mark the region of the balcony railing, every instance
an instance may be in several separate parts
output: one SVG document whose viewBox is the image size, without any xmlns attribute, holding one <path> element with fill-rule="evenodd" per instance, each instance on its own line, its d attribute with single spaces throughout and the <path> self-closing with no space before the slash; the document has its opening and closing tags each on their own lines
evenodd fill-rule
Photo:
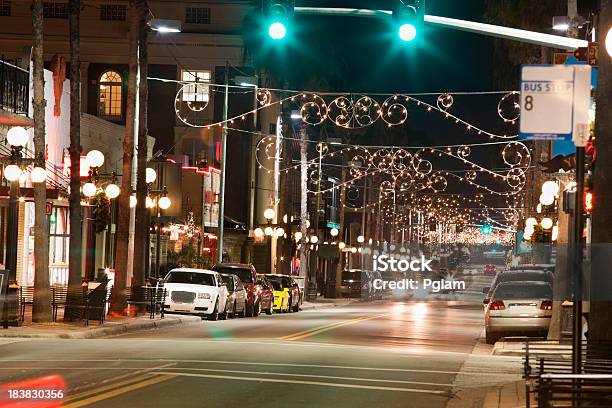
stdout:
<svg viewBox="0 0 612 408">
<path fill-rule="evenodd" d="M 29 72 L 21 68 L 6 62 L 0 60 L 0 109 L 17 114 L 28 114 L 29 101 L 28 97 L 29 93 Z"/>
</svg>

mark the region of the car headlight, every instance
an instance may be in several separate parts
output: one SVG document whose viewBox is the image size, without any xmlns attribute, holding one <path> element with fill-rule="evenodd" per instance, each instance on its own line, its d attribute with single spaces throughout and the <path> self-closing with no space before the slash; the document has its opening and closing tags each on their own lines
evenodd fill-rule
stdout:
<svg viewBox="0 0 612 408">
<path fill-rule="evenodd" d="M 198 293 L 197 298 L 200 299 L 210 299 L 210 294 L 208 293 Z"/>
</svg>

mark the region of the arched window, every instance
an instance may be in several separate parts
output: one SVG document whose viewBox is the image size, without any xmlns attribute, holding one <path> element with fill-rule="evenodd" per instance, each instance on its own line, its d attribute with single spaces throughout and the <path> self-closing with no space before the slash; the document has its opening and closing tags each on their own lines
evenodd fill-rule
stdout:
<svg viewBox="0 0 612 408">
<path fill-rule="evenodd" d="M 115 71 L 106 71 L 101 76 L 99 82 L 99 94 L 98 115 L 111 120 L 119 120 L 122 116 L 122 77 Z"/>
</svg>

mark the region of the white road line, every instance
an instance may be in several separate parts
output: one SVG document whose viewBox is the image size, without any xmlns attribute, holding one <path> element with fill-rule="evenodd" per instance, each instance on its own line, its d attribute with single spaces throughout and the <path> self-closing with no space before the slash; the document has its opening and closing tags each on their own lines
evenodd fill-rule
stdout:
<svg viewBox="0 0 612 408">
<path fill-rule="evenodd" d="M 186 363 L 220 364 L 235 365 L 277 366 L 278 367 L 294 367 L 317 368 L 354 370 L 369 371 L 397 372 L 416 373 L 423 373 L 442 374 L 457 375 L 458 371 L 427 370 L 415 369 L 391 368 L 368 367 L 350 366 L 305 364 L 283 363 L 254 362 L 234 361 L 208 360 L 182 360 L 160 359 L 149 360 L 141 359 L 115 359 L 113 360 L 2 360 L 1 362 L 20 362 L 25 361 L 46 362 L 136 362 L 163 362 Z M 496 372 L 489 371 L 485 373 L 481 372 L 468 372 L 463 374 L 482 376 L 498 375 Z M 8 367 L 2 369 L 14 369 L 14 367 Z M 98 367 L 92 367 L 93 370 Z"/>
<path fill-rule="evenodd" d="M 372 390 L 404 392 L 415 393 L 439 395 L 448 395 L 449 393 L 445 391 L 416 389 L 410 388 L 358 385 L 339 383 L 328 383 L 312 381 L 264 378 L 244 377 L 236 376 L 218 375 L 202 374 L 175 372 L 168 372 L 164 371 L 156 374 L 165 375 L 171 375 L 189 377 L 222 379 L 261 382 L 282 383 L 289 384 L 312 385 L 317 386 L 343 388 L 364 389 Z"/>
<path fill-rule="evenodd" d="M 177 367 L 173 364 L 175 367 L 170 368 L 166 367 L 154 367 L 145 371 L 166 370 L 177 370 L 196 371 L 217 372 L 239 374 L 267 375 L 275 376 L 332 379 L 351 381 L 374 382 L 408 384 L 444 387 L 453 387 L 453 384 L 427 382 L 400 380 L 383 379 L 356 377 L 349 377 L 321 375 L 294 373 L 282 373 L 266 371 L 255 371 L 233 370 L 198 368 Z M 127 367 L 98 367 L 94 368 L 82 367 L 53 367 L 54 370 L 97 370 L 101 371 L 105 370 L 109 371 L 118 370 L 134 370 L 139 368 Z M 49 369 L 44 367 L 28 367 L 27 370 L 38 370 Z M 0 368 L 5 370 L 10 368 Z M 130 375 L 136 374 L 132 372 Z M 117 380 L 116 376 L 113 380 Z"/>
<path fill-rule="evenodd" d="M 341 344 L 325 343 L 306 341 L 302 342 L 296 341 L 287 342 L 279 341 L 273 338 L 259 338 L 239 340 L 229 337 L 225 338 L 215 339 L 182 340 L 172 339 L 149 339 L 145 338 L 125 339 L 86 339 L 87 342 L 99 341 L 106 342 L 113 342 L 117 341 L 136 342 L 140 343 L 144 342 L 177 343 L 214 343 L 226 345 L 240 344 L 269 345 L 274 345 L 290 347 L 341 348 L 348 348 L 352 350 L 361 349 L 379 352 L 389 352 L 406 354 L 416 358 L 425 358 L 429 359 L 437 354 L 441 356 L 447 355 L 451 355 L 463 357 L 469 356 L 470 352 L 459 352 L 427 349 L 431 346 L 426 346 L 418 350 L 414 349 L 415 345 L 410 343 L 394 348 L 379 346 L 371 346 L 355 344 Z M 489 356 L 497 360 L 504 359 L 522 361 L 520 357 L 506 356 Z M 61 342 L 76 341 L 80 341 L 80 339 L 60 339 Z M 231 343 L 226 342 L 231 339 Z"/>
</svg>

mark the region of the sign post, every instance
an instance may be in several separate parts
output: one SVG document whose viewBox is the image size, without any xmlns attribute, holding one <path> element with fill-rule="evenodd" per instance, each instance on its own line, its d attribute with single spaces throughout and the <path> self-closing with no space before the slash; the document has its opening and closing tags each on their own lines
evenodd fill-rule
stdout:
<svg viewBox="0 0 612 408">
<path fill-rule="evenodd" d="M 586 64 L 578 65 L 526 65 L 521 68 L 521 98 L 520 138 L 526 140 L 572 140 L 576 146 L 576 180 L 573 236 L 570 235 L 571 242 L 575 243 L 573 253 L 568 254 L 571 260 L 569 265 L 573 266 L 573 311 L 572 368 L 574 374 L 581 374 L 582 344 L 582 299 L 583 239 L 584 217 L 583 211 L 585 168 L 585 147 L 589 137 L 589 112 L 591 104 L 591 66 Z"/>
</svg>

